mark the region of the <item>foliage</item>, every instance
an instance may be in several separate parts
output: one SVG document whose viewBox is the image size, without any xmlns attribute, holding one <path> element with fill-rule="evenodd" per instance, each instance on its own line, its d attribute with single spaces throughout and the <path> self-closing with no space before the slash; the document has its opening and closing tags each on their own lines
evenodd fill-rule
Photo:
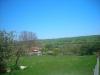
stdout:
<svg viewBox="0 0 100 75">
<path fill-rule="evenodd" d="M 77 55 L 90 55 L 94 54 L 94 52 L 100 51 L 100 35 L 94 35 L 92 36 L 85 36 L 77 37 L 67 38 L 53 39 L 39 40 L 39 42 L 41 42 L 43 46 L 43 49 L 46 49 L 46 50 L 47 51 L 51 50 L 55 52 L 56 50 L 55 51 L 56 47 L 59 51 L 55 53 L 58 53 L 56 55 L 62 54 L 63 55 L 74 55 L 72 54 Z M 44 51 L 45 51 L 45 50 L 42 50 Z"/>
<path fill-rule="evenodd" d="M 12 61 L 14 66 L 12 66 L 16 68 L 14 69 L 18 68 L 19 64 L 18 66 L 19 63 L 18 63 L 21 56 L 24 55 L 25 55 L 26 51 L 28 53 L 30 49 L 34 44 L 35 46 L 36 41 L 36 37 L 34 33 L 32 32 L 23 32 L 20 34 L 18 39 L 15 39 L 15 33 L 14 32 L 0 31 L 0 72 L 1 72 L 5 71 L 6 73 L 6 70 L 9 64 L 8 65 L 9 62 L 12 63 Z"/>
<path fill-rule="evenodd" d="M 0 31 L 0 71 L 1 73 L 4 69 L 6 71 L 7 64 L 9 61 L 11 56 L 13 56 L 14 42 L 14 38 L 13 40 L 14 35 L 13 32 Z"/>
</svg>

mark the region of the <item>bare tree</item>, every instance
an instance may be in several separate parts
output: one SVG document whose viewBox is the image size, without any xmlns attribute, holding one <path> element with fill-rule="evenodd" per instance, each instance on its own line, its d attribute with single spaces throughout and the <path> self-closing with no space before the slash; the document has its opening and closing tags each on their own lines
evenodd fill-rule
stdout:
<svg viewBox="0 0 100 75">
<path fill-rule="evenodd" d="M 36 34 L 32 32 L 24 31 L 20 33 L 19 38 L 20 41 L 32 41 L 37 39 Z"/>
<path fill-rule="evenodd" d="M 17 49 L 16 54 L 16 58 L 15 65 L 17 66 L 21 55 L 26 54 L 28 54 L 30 52 L 31 48 L 31 47 L 36 46 L 36 42 L 37 38 L 35 33 L 26 31 L 22 31 L 19 36 L 19 41 L 16 45 L 17 48 L 15 49 Z"/>
<path fill-rule="evenodd" d="M 22 43 L 24 46 L 28 48 L 28 51 L 32 46 L 36 46 L 36 42 L 37 38 L 35 33 L 26 31 L 22 31 L 24 32 L 21 32 L 20 36 L 19 34 L 19 39 Z"/>
</svg>

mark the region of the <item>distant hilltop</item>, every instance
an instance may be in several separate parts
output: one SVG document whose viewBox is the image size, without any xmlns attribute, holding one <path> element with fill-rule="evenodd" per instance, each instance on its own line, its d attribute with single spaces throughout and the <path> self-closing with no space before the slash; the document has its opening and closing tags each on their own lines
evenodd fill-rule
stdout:
<svg viewBox="0 0 100 75">
<path fill-rule="evenodd" d="M 97 41 L 95 40 L 100 39 L 100 35 L 90 35 L 88 36 L 83 36 L 71 37 L 66 37 L 60 38 L 48 39 L 39 39 L 39 41 L 44 42 L 50 42 L 53 41 L 51 42 L 58 41 L 66 41 L 79 40 L 88 40 L 88 41 L 92 39 L 92 40 Z"/>
</svg>

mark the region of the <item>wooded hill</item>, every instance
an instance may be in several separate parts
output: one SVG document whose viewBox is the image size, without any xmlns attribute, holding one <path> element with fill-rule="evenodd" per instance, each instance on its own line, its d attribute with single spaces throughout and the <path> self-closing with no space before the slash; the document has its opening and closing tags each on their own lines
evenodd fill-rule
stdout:
<svg viewBox="0 0 100 75">
<path fill-rule="evenodd" d="M 43 54 L 58 55 L 73 55 L 71 54 L 78 55 L 90 55 L 95 53 L 96 52 L 100 51 L 100 35 L 93 35 L 89 36 L 82 36 L 78 37 L 64 38 L 50 39 L 39 40 L 40 44 L 41 42 L 43 52 L 45 53 Z M 51 50 L 51 53 L 48 53 L 48 50 L 50 52 Z"/>
</svg>

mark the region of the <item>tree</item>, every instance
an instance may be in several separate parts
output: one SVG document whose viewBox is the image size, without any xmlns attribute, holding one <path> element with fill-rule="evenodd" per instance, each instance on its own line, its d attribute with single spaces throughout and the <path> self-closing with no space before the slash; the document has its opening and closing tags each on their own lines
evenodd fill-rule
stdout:
<svg viewBox="0 0 100 75">
<path fill-rule="evenodd" d="M 37 38 L 37 37 L 35 33 L 26 31 L 24 31 L 20 33 L 19 38 L 19 39 L 21 43 L 24 47 L 28 48 L 29 51 L 30 49 L 30 48 L 37 45 L 37 40 L 36 42 Z"/>
<path fill-rule="evenodd" d="M 8 62 L 13 63 L 12 61 L 13 60 L 15 60 L 15 63 L 13 65 L 15 66 L 12 68 L 16 69 L 14 68 L 18 67 L 18 63 L 21 56 L 22 55 L 23 55 L 27 52 L 29 52 L 32 46 L 36 46 L 37 43 L 36 42 L 37 38 L 35 34 L 33 32 L 29 32 L 25 31 L 20 33 L 19 38 L 20 39 L 15 39 L 15 33 L 14 32 L 10 32 L 2 31 L 0 29 L 0 74 L 2 72 L 6 72 L 7 68 L 9 64 L 10 63 Z"/>
<path fill-rule="evenodd" d="M 16 58 L 15 65 L 18 66 L 18 63 L 21 55 L 23 55 L 27 54 L 31 51 L 31 47 L 36 46 L 37 42 L 36 43 L 37 38 L 35 33 L 26 31 L 22 31 L 19 36 L 19 40 L 16 44 L 16 50 L 17 48 L 16 54 Z"/>
<path fill-rule="evenodd" d="M 0 74 L 2 72 L 6 72 L 6 68 L 10 58 L 13 54 L 14 44 L 14 36 L 13 32 L 0 31 Z"/>
</svg>

